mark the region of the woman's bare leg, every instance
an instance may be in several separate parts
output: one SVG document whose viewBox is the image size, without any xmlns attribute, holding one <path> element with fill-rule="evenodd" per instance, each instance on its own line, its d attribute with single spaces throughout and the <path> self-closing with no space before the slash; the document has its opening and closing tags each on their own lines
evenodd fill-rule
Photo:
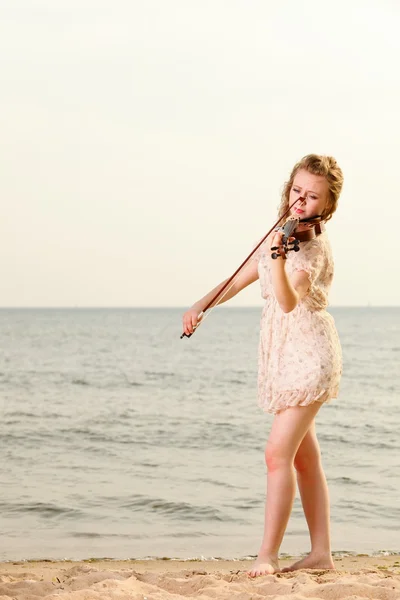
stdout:
<svg viewBox="0 0 400 600">
<path fill-rule="evenodd" d="M 314 422 L 309 429 L 301 443 L 294 459 L 294 465 L 297 472 L 297 480 L 304 512 L 310 533 L 311 545 L 311 553 L 306 557 L 283 571 L 289 571 L 304 568 L 315 568 L 334 569 L 334 564 L 332 559 L 330 541 L 330 518 L 329 495 L 325 476 L 321 462 L 320 450 Z"/>
<path fill-rule="evenodd" d="M 278 553 L 293 505 L 296 487 L 296 481 L 294 467 L 294 458 L 303 439 L 311 425 L 321 405 L 320 403 L 314 403 L 305 407 L 298 406 L 289 408 L 276 415 L 273 422 L 265 453 L 267 468 L 267 495 L 265 513 L 264 535 L 258 557 L 252 568 L 248 573 L 252 577 L 272 573 L 279 570 L 278 559 Z"/>
</svg>

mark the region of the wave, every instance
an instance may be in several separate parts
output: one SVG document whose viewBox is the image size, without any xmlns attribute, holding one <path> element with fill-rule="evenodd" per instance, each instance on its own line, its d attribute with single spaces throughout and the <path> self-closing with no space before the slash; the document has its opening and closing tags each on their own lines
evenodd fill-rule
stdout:
<svg viewBox="0 0 400 600">
<path fill-rule="evenodd" d="M 152 371 L 144 371 L 144 373 L 148 378 L 153 379 L 163 379 L 173 377 L 177 376 L 176 375 L 176 373 L 172 372 Z"/>
<path fill-rule="evenodd" d="M 139 494 L 135 494 L 130 499 L 120 503 L 120 508 L 126 509 L 135 512 L 145 510 L 146 512 L 157 513 L 181 520 L 198 520 L 219 521 L 224 522 L 237 520 L 211 506 L 207 506 L 195 505 L 187 502 L 177 501 L 170 501 L 160 498 L 152 497 Z"/>
<path fill-rule="evenodd" d="M 81 518 L 84 516 L 83 512 L 74 508 L 60 506 L 53 503 L 35 502 L 15 502 L 11 503 L 7 502 L 0 502 L 0 510 L 3 515 L 9 515 L 33 513 L 47 519 L 56 518 L 61 516 L 73 519 Z"/>
</svg>

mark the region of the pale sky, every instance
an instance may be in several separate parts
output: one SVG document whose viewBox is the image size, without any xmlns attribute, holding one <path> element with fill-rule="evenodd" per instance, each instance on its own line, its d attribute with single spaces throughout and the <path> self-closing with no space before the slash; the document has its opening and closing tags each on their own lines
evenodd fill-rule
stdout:
<svg viewBox="0 0 400 600">
<path fill-rule="evenodd" d="M 295 161 L 311 152 L 334 155 L 346 176 L 338 211 L 327 226 L 335 257 L 336 273 L 331 295 L 331 305 L 400 305 L 399 261 L 400 183 L 400 2 L 396 0 L 73 0 L 0 0 L 1 122 L 2 287 L 0 306 L 188 306 L 233 272 L 274 221 L 282 187 Z M 258 282 L 231 302 L 237 305 L 261 305 Z"/>
</svg>

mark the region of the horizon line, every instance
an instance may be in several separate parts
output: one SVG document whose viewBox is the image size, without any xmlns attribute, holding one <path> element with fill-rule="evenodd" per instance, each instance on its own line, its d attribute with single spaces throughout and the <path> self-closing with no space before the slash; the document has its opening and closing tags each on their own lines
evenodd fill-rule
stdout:
<svg viewBox="0 0 400 600">
<path fill-rule="evenodd" d="M 176 309 L 184 310 L 189 308 L 187 306 L 175 305 L 90 305 L 27 305 L 25 306 L 0 306 L 0 310 L 55 310 L 59 309 L 64 310 L 100 310 L 105 309 L 118 310 L 147 309 L 145 310 L 153 309 L 157 310 Z M 350 305 L 342 304 L 336 304 L 328 305 L 327 309 L 332 308 L 399 308 L 400 305 L 390 304 L 369 304 Z M 259 309 L 263 307 L 263 303 L 259 305 L 236 305 L 224 306 L 220 305 L 215 308 L 221 308 L 229 310 L 234 309 Z"/>
</svg>

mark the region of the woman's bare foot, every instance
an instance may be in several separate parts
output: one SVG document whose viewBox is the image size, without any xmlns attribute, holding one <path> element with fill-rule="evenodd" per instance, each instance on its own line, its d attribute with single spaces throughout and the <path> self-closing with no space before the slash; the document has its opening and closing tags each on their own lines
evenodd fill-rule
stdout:
<svg viewBox="0 0 400 600">
<path fill-rule="evenodd" d="M 278 559 L 267 555 L 260 554 L 257 558 L 251 569 L 246 573 L 251 577 L 255 577 L 265 575 L 272 574 L 279 572 L 279 568 Z"/>
<path fill-rule="evenodd" d="M 331 554 L 323 555 L 317 555 L 310 553 L 308 556 L 296 562 L 289 567 L 282 568 L 282 572 L 288 572 L 300 569 L 335 569 Z"/>
</svg>

